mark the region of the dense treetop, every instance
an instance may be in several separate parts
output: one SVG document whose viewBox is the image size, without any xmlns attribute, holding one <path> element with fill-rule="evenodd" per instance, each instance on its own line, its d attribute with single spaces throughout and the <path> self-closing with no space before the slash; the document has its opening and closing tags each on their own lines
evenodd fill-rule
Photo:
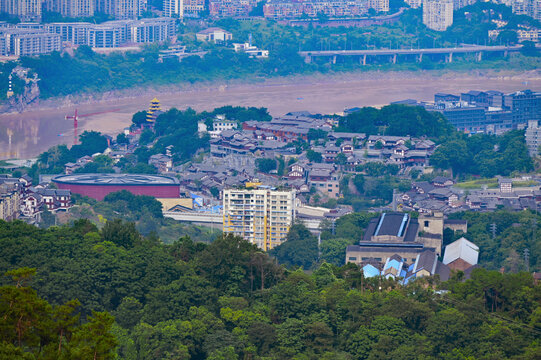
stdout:
<svg viewBox="0 0 541 360">
<path fill-rule="evenodd" d="M 86 358 L 113 359 L 116 352 L 123 359 L 244 359 L 382 359 L 391 356 L 403 359 L 480 358 L 536 359 L 541 350 L 537 341 L 541 327 L 541 290 L 528 273 L 504 274 L 478 269 L 467 282 L 460 282 L 460 273 L 439 287 L 450 290 L 448 295 L 435 295 L 432 290 L 438 279 L 419 279 L 405 287 L 386 279 L 363 279 L 356 265 L 337 267 L 323 262 L 310 276 L 302 271 L 288 271 L 246 241 L 230 236 L 218 239 L 208 246 L 185 237 L 171 245 L 163 245 L 154 238 L 141 236 L 127 223 L 113 223 L 100 231 L 88 221 L 81 220 L 72 225 L 41 230 L 20 222 L 0 222 L 0 268 L 2 272 L 25 267 L 38 269 L 33 279 L 19 276 L 33 269 L 11 271 L 13 280 L 4 279 L 0 292 L 0 354 L 5 357 Z M 340 236 L 351 237 L 341 225 L 364 226 L 369 217 L 351 215 L 335 230 Z M 9 307 L 15 298 L 24 300 L 25 307 Z M 311 237 L 298 228 L 292 237 Z M 21 315 L 30 322 L 18 325 L 17 320 Z"/>
<path fill-rule="evenodd" d="M 339 128 L 345 131 L 364 133 L 371 135 L 379 134 L 384 135 L 410 136 L 415 137 L 425 136 L 436 139 L 450 135 L 454 130 L 453 128 L 439 112 L 429 112 L 421 107 L 393 104 L 382 107 L 381 110 L 370 107 L 365 107 L 340 119 Z"/>
</svg>

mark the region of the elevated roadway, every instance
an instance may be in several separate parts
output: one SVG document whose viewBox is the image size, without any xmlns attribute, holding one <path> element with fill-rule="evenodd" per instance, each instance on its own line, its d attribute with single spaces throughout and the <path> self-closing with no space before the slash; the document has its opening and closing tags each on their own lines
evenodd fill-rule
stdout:
<svg viewBox="0 0 541 360">
<path fill-rule="evenodd" d="M 333 63 L 336 63 L 337 57 L 351 56 L 360 58 L 360 63 L 365 65 L 367 57 L 389 57 L 393 63 L 396 63 L 398 56 L 405 55 L 415 55 L 418 61 L 422 61 L 422 55 L 442 55 L 446 57 L 446 61 L 451 62 L 453 54 L 464 54 L 471 53 L 476 54 L 477 61 L 481 61 L 483 53 L 502 53 L 505 57 L 510 52 L 519 52 L 523 45 L 505 46 L 488 46 L 474 45 L 472 46 L 466 46 L 450 48 L 397 49 L 360 50 L 334 50 L 312 51 L 300 51 L 299 55 L 305 58 L 307 64 L 317 57 L 326 57 L 331 58 Z"/>
</svg>

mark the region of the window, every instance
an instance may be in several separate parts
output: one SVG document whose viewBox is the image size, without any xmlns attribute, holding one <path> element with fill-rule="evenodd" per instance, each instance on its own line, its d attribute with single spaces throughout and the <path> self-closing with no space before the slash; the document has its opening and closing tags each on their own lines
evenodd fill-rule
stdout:
<svg viewBox="0 0 541 360">
<path fill-rule="evenodd" d="M 355 257 L 349 257 L 348 260 L 351 261 L 355 261 L 358 259 Z"/>
<path fill-rule="evenodd" d="M 424 223 L 424 227 L 429 227 L 429 221 L 425 220 Z"/>
</svg>

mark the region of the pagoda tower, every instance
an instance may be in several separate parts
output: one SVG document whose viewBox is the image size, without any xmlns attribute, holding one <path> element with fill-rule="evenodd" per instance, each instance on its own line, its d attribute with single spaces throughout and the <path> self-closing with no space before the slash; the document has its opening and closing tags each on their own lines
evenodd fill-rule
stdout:
<svg viewBox="0 0 541 360">
<path fill-rule="evenodd" d="M 156 119 L 157 114 L 154 113 L 159 112 L 161 111 L 160 102 L 157 98 L 153 98 L 150 103 L 149 110 L 147 111 L 147 115 L 146 120 L 149 122 L 154 122 Z"/>
</svg>

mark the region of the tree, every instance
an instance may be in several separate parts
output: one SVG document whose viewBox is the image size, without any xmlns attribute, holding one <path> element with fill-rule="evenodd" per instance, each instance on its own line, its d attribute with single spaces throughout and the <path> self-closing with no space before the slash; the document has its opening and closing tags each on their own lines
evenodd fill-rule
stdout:
<svg viewBox="0 0 541 360">
<path fill-rule="evenodd" d="M 318 243 L 317 238 L 301 223 L 292 225 L 289 231 L 285 242 L 269 251 L 269 254 L 277 258 L 278 262 L 290 266 L 301 266 L 306 269 L 310 269 L 317 260 L 318 256 Z"/>
<path fill-rule="evenodd" d="M 116 138 L 116 142 L 119 144 L 129 144 L 129 140 L 125 134 L 123 133 L 119 133 Z"/>
<path fill-rule="evenodd" d="M 348 245 L 351 245 L 355 242 L 350 239 L 340 238 L 333 238 L 322 241 L 320 249 L 321 253 L 321 259 L 329 263 L 337 266 L 341 266 L 344 264 L 346 256 L 346 249 Z"/>
<path fill-rule="evenodd" d="M 109 314 L 105 312 L 93 312 L 91 317 L 89 317 L 88 322 L 75 331 L 71 343 L 71 350 L 76 358 L 96 359 L 112 359 L 115 355 L 115 349 L 117 345 L 117 341 L 111 332 L 114 321 L 114 318 Z"/>
<path fill-rule="evenodd" d="M 313 150 L 309 149 L 308 151 L 307 149 L 306 155 L 309 161 L 312 162 L 318 163 L 322 162 L 322 154 Z"/>
<path fill-rule="evenodd" d="M 136 127 L 140 127 L 142 125 L 147 123 L 147 112 L 145 111 L 138 111 L 140 112 L 136 112 L 132 117 L 132 122 Z"/>
<path fill-rule="evenodd" d="M 108 241 L 122 247 L 126 248 L 130 248 L 134 246 L 140 240 L 140 236 L 135 227 L 135 223 L 125 222 L 119 219 L 116 219 L 111 221 L 107 221 L 101 232 L 101 234 L 103 241 Z"/>
<path fill-rule="evenodd" d="M 498 35 L 497 41 L 500 43 L 505 44 L 516 44 L 518 41 L 518 37 L 516 31 L 508 30 L 502 30 Z"/>
<path fill-rule="evenodd" d="M 308 132 L 307 137 L 308 141 L 316 140 L 319 139 L 323 139 L 327 137 L 327 132 L 321 129 L 316 129 L 310 128 Z"/>
<path fill-rule="evenodd" d="M 102 152 L 108 147 L 108 143 L 106 138 L 101 133 L 94 131 L 84 131 L 79 137 L 80 144 L 72 146 L 70 150 L 72 157 L 76 159 L 87 155 L 91 155 Z"/>
<path fill-rule="evenodd" d="M 335 158 L 334 162 L 337 164 L 341 165 L 345 165 L 347 161 L 347 158 L 345 154 L 341 153 L 339 153 Z"/>
<path fill-rule="evenodd" d="M 258 158 L 255 163 L 259 171 L 265 173 L 269 173 L 273 170 L 276 170 L 277 166 L 276 161 L 275 159 L 262 158 Z"/>
<path fill-rule="evenodd" d="M 539 51 L 536 47 L 534 42 L 530 41 L 523 41 L 522 44 L 521 53 L 526 56 L 532 57 L 536 57 L 539 56 Z"/>
<path fill-rule="evenodd" d="M 115 319 L 117 323 L 121 326 L 125 328 L 132 328 L 139 323 L 142 315 L 142 309 L 143 307 L 139 300 L 129 296 L 123 298 L 122 301 L 116 311 L 115 315 Z"/>
</svg>

